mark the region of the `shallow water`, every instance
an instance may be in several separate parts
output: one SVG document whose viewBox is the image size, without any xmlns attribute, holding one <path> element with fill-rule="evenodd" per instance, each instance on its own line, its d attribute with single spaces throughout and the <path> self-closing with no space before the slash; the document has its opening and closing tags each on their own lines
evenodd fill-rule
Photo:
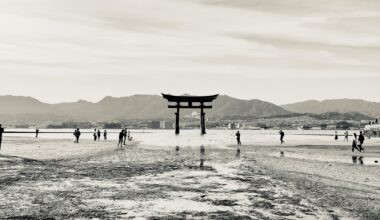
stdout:
<svg viewBox="0 0 380 220">
<path fill-rule="evenodd" d="M 201 135 L 199 130 L 181 130 L 181 135 L 175 135 L 173 130 L 130 130 L 132 138 L 138 141 L 142 144 L 148 146 L 173 147 L 174 146 L 191 146 L 198 147 L 202 145 L 207 146 L 226 147 L 236 144 L 235 130 L 208 130 L 206 135 Z M 306 131 L 290 130 L 285 132 L 285 145 L 318 145 L 322 144 L 337 145 L 350 145 L 351 141 L 345 143 L 342 136 L 337 142 L 333 139 L 334 131 Z M 242 145 L 279 145 L 279 135 L 277 130 L 240 130 L 241 136 Z M 74 140 L 73 129 L 40 129 L 39 138 L 55 139 L 70 139 Z M 117 140 L 120 129 L 108 129 L 108 140 Z M 93 139 L 92 129 L 82 129 L 81 139 Z M 35 137 L 35 133 L 6 133 L 3 137 L 10 136 Z M 373 138 L 365 143 L 380 144 L 380 138 Z M 34 129 L 6 129 L 6 131 L 25 131 L 34 132 Z M 44 132 L 67 132 L 65 133 L 42 133 Z M 344 131 L 339 131 L 339 135 L 343 135 Z M 103 140 L 103 133 L 100 139 Z M 351 135 L 355 131 L 350 131 Z M 101 129 L 102 133 L 105 130 Z"/>
<path fill-rule="evenodd" d="M 380 166 L 380 157 L 376 157 L 357 155 L 347 156 L 349 155 L 341 155 L 335 154 L 337 155 L 327 154 L 305 154 L 290 152 L 285 152 L 284 155 L 273 153 L 275 154 L 271 154 L 271 156 L 280 157 L 284 157 L 298 159 L 311 160 L 329 162 L 335 162 L 351 164 L 363 165 L 372 166 Z"/>
</svg>

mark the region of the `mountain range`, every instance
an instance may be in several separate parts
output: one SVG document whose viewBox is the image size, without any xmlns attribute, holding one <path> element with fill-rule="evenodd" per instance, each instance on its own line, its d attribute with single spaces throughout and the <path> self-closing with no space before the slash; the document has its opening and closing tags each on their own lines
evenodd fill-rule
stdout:
<svg viewBox="0 0 380 220">
<path fill-rule="evenodd" d="M 348 113 L 353 112 L 357 112 L 368 116 L 375 117 L 375 118 L 380 116 L 380 103 L 367 101 L 358 99 L 333 99 L 327 100 L 322 101 L 312 100 L 290 104 L 282 105 L 281 107 L 291 112 L 300 113 L 310 113 L 319 114 L 329 112 Z"/>
<path fill-rule="evenodd" d="M 168 109 L 168 102 L 159 95 L 132 95 L 134 96 L 122 97 L 117 98 L 108 96 L 96 103 L 80 100 L 76 102 L 53 104 L 44 103 L 31 97 L 17 96 L 0 96 L 0 121 L 7 121 L 40 122 L 43 121 L 65 121 L 69 120 L 78 121 L 103 121 L 133 119 L 155 119 L 166 118 L 170 119 L 174 118 L 174 109 Z M 214 118 L 220 118 L 233 115 L 261 117 L 275 115 L 282 115 L 289 114 L 290 112 L 274 104 L 256 99 L 250 100 L 242 100 L 230 97 L 225 95 L 221 95 L 214 101 L 212 109 L 206 111 L 207 117 Z M 193 110 L 182 109 L 180 116 L 190 115 Z"/>
<path fill-rule="evenodd" d="M 0 121 L 4 122 L 17 121 L 21 122 L 66 121 L 102 121 L 123 120 L 142 119 L 146 120 L 151 119 L 174 119 L 174 109 L 168 109 L 168 102 L 159 95 L 136 95 L 125 97 L 114 97 L 108 96 L 97 102 L 89 102 L 84 100 L 80 100 L 76 102 L 70 102 L 54 104 L 45 103 L 31 97 L 19 96 L 0 96 Z M 285 117 L 300 114 L 310 114 L 313 118 L 342 120 L 351 118 L 358 119 L 366 119 L 380 116 L 380 103 L 370 102 L 362 100 L 346 99 L 341 99 L 321 101 L 308 101 L 280 106 L 267 102 L 256 99 L 248 100 L 237 99 L 226 95 L 220 95 L 213 103 L 213 108 L 205 111 L 208 118 L 228 118 L 241 117 L 245 118 L 260 117 L 277 117 L 281 116 Z M 195 110 L 181 109 L 181 117 L 189 115 Z"/>
</svg>

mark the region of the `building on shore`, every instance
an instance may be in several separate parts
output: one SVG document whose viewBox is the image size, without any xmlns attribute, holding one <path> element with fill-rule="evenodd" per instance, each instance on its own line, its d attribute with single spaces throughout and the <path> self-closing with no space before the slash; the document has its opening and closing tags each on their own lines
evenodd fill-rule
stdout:
<svg viewBox="0 0 380 220">
<path fill-rule="evenodd" d="M 160 129 L 160 121 L 149 121 L 147 125 L 148 129 Z"/>
<path fill-rule="evenodd" d="M 160 121 L 160 129 L 173 129 L 174 127 L 172 122 L 162 121 Z"/>
</svg>

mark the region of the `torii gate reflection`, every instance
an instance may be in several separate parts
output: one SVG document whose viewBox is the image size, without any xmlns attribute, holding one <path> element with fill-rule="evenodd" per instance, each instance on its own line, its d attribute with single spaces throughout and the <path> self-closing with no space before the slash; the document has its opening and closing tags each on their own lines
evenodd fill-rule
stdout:
<svg viewBox="0 0 380 220">
<path fill-rule="evenodd" d="M 218 94 L 209 96 L 175 96 L 167 94 L 162 94 L 163 98 L 167 99 L 170 102 L 174 102 L 177 104 L 175 105 L 169 105 L 168 108 L 176 108 L 177 112 L 175 113 L 176 117 L 175 134 L 179 134 L 179 123 L 180 109 L 183 108 L 200 108 L 201 110 L 201 132 L 202 134 L 206 134 L 205 116 L 204 109 L 210 109 L 213 107 L 204 105 L 204 103 L 211 102 L 217 98 Z M 189 103 L 186 105 L 181 105 L 181 102 Z M 196 103 L 200 103 L 200 105 L 193 105 L 194 101 Z"/>
</svg>

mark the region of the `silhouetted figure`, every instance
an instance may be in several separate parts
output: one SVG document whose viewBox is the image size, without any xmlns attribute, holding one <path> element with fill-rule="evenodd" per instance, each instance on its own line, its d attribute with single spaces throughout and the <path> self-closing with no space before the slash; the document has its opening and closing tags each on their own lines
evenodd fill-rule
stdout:
<svg viewBox="0 0 380 220">
<path fill-rule="evenodd" d="M 336 130 L 335 133 L 335 138 L 334 138 L 337 142 L 338 138 L 338 134 Z"/>
<path fill-rule="evenodd" d="M 123 146 L 123 142 L 125 135 L 124 136 L 125 132 L 124 130 L 121 130 L 119 134 L 118 148 L 120 146 L 121 149 Z"/>
<path fill-rule="evenodd" d="M 107 140 L 107 131 L 105 129 L 103 135 L 104 136 L 104 140 Z"/>
<path fill-rule="evenodd" d="M 241 135 L 239 131 L 237 131 L 236 136 L 237 140 L 237 144 L 240 145 L 241 145 L 241 140 L 240 139 Z"/>
<path fill-rule="evenodd" d="M 378 124 L 379 122 L 378 118 L 376 118 L 375 123 Z"/>
<path fill-rule="evenodd" d="M 345 140 L 347 143 L 349 140 L 349 135 L 347 130 L 344 135 L 345 135 L 344 141 Z"/>
<path fill-rule="evenodd" d="M 127 130 L 128 129 L 124 128 L 124 131 L 123 136 L 124 134 L 123 139 L 123 144 L 126 145 L 127 135 Z"/>
<path fill-rule="evenodd" d="M 36 134 L 35 138 L 36 137 L 37 138 L 39 133 L 39 129 L 37 127 L 35 132 Z"/>
<path fill-rule="evenodd" d="M 81 133 L 78 127 L 74 132 L 75 139 L 75 143 L 79 143 L 79 140 Z"/>
<path fill-rule="evenodd" d="M 363 134 L 361 130 L 358 138 L 358 146 L 360 149 L 360 151 L 364 151 L 364 148 L 362 147 L 364 143 L 364 141 L 365 139 Z"/>
<path fill-rule="evenodd" d="M 94 129 L 93 138 L 94 136 L 94 141 L 98 140 L 97 139 L 97 133 L 96 129 Z"/>
<path fill-rule="evenodd" d="M 1 150 L 2 138 L 4 131 L 4 129 L 0 123 L 0 152 Z"/>
<path fill-rule="evenodd" d="M 280 130 L 279 132 L 280 136 L 280 140 L 281 144 L 285 143 L 284 138 L 285 134 L 283 130 Z"/>
<path fill-rule="evenodd" d="M 101 133 L 100 129 L 98 129 L 97 134 L 97 138 L 100 142 Z"/>
</svg>

